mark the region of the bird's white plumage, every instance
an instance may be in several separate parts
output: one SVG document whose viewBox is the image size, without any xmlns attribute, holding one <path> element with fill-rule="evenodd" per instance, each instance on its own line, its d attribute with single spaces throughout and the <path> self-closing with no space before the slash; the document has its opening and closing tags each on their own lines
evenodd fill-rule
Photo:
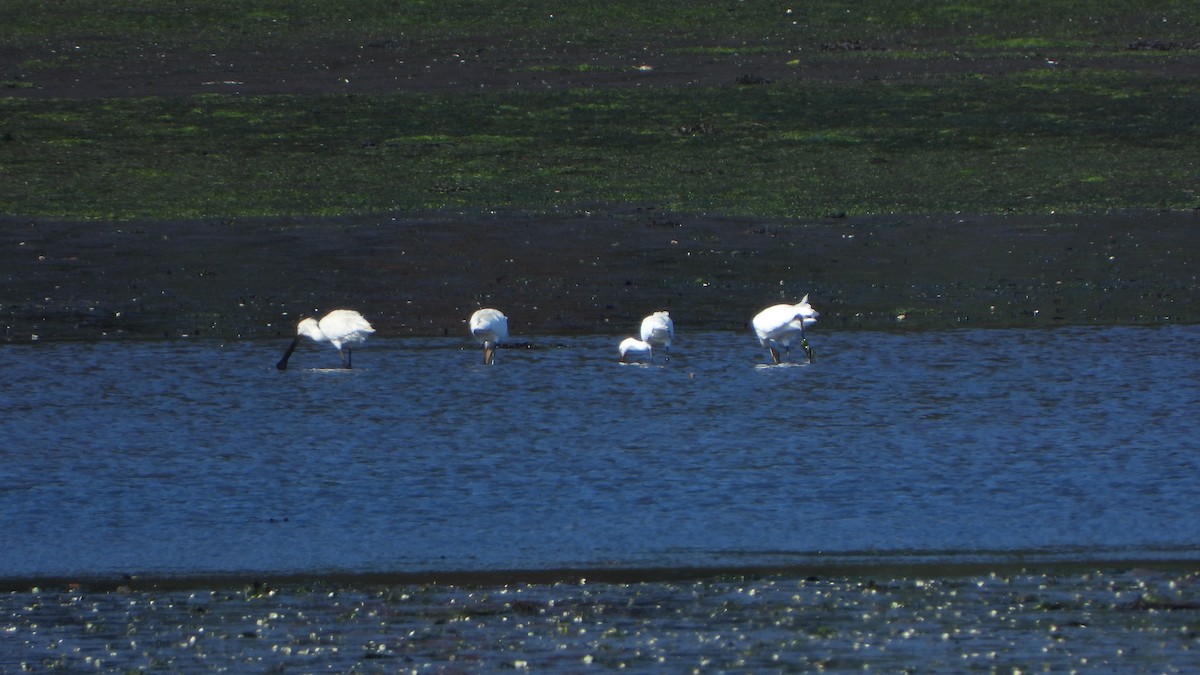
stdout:
<svg viewBox="0 0 1200 675">
<path fill-rule="evenodd" d="M 469 321 L 470 332 L 481 342 L 502 342 L 508 338 L 508 319 L 499 309 L 485 308 L 474 312 Z"/>
<path fill-rule="evenodd" d="M 667 311 L 657 311 L 643 319 L 640 331 L 641 339 L 653 348 L 669 348 L 674 338 L 674 329 L 673 322 Z"/>
<path fill-rule="evenodd" d="M 491 308 L 483 308 L 473 313 L 469 321 L 469 327 L 472 334 L 482 345 L 484 349 L 484 359 L 486 364 L 492 363 L 497 346 L 508 339 L 508 319 L 501 311 Z"/>
<path fill-rule="evenodd" d="M 780 363 L 779 350 L 780 346 L 789 352 L 793 343 L 804 338 L 804 328 L 815 323 L 819 314 L 808 302 L 808 294 L 796 305 L 781 304 L 768 307 L 756 315 L 752 321 L 752 326 L 762 346 L 770 351 L 772 358 L 776 363 Z"/>
<path fill-rule="evenodd" d="M 277 369 L 284 370 L 301 337 L 308 337 L 316 342 L 328 342 L 340 352 L 344 367 L 350 367 L 349 345 L 362 342 L 376 330 L 358 311 L 339 309 L 330 312 L 319 320 L 307 317 L 298 324 L 296 337 L 282 359 L 277 365 Z"/>
<path fill-rule="evenodd" d="M 620 361 L 624 363 L 632 361 L 646 359 L 650 357 L 652 350 L 651 345 L 645 341 L 630 337 L 623 340 L 619 346 L 619 351 L 621 356 Z"/>
<path fill-rule="evenodd" d="M 336 349 L 341 350 L 344 345 L 363 342 L 371 334 L 375 331 L 368 321 L 358 312 L 352 310 L 338 309 L 330 312 L 318 321 L 311 318 L 304 319 L 298 326 L 298 334 L 309 337 L 317 342 L 329 341 Z"/>
</svg>

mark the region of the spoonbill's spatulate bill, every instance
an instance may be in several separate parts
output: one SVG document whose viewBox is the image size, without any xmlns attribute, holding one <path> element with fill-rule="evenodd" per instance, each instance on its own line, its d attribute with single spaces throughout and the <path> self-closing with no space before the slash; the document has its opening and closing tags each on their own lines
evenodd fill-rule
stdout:
<svg viewBox="0 0 1200 675">
<path fill-rule="evenodd" d="M 674 329 L 673 322 L 667 311 L 657 311 L 643 319 L 640 330 L 641 340 L 648 344 L 651 350 L 660 349 L 668 353 L 674 337 Z"/>
<path fill-rule="evenodd" d="M 619 345 L 620 359 L 620 363 L 627 363 L 640 360 L 649 359 L 651 355 L 652 349 L 650 344 L 637 338 L 630 337 L 623 340 Z"/>
<path fill-rule="evenodd" d="M 781 347 L 790 359 L 790 346 L 798 340 L 808 359 L 811 364 L 815 358 L 804 333 L 805 326 L 814 324 L 819 314 L 808 302 L 807 293 L 797 305 L 779 304 L 763 310 L 753 318 L 752 325 L 761 345 L 769 351 L 774 363 L 778 365 L 781 361 L 780 351 Z"/>
<path fill-rule="evenodd" d="M 508 319 L 501 311 L 491 308 L 485 308 L 477 311 L 470 318 L 469 325 L 472 335 L 482 344 L 484 353 L 484 363 L 488 365 L 494 363 L 495 352 L 499 344 L 508 339 Z"/>
<path fill-rule="evenodd" d="M 276 366 L 280 370 L 286 370 L 289 360 L 302 338 L 306 336 L 317 342 L 328 342 L 339 351 L 344 369 L 352 367 L 351 344 L 363 342 L 374 330 L 367 320 L 357 311 L 341 309 L 330 312 L 319 321 L 312 318 L 305 318 L 298 324 L 296 336 Z"/>
</svg>

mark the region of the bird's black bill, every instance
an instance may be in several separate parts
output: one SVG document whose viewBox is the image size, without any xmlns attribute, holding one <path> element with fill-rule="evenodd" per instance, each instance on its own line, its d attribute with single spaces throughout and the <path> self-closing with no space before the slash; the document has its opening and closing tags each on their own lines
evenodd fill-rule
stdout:
<svg viewBox="0 0 1200 675">
<path fill-rule="evenodd" d="M 291 356 L 297 347 L 300 340 L 298 335 L 292 342 L 285 352 L 283 356 L 276 365 L 276 368 L 281 371 L 286 370 Z"/>
</svg>

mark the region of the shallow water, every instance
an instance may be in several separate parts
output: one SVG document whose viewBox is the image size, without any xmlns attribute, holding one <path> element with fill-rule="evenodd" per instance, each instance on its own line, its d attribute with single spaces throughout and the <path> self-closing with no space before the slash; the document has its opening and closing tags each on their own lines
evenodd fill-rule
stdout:
<svg viewBox="0 0 1200 675">
<path fill-rule="evenodd" d="M 669 365 L 618 365 L 615 337 L 529 338 L 530 347 L 503 349 L 490 369 L 465 339 L 374 339 L 355 353 L 355 370 L 341 371 L 334 351 L 304 344 L 286 373 L 273 368 L 286 343 L 150 342 L 48 343 L 0 348 L 0 416 L 4 421 L 0 579 L 123 574 L 179 576 L 251 572 L 296 573 L 782 565 L 859 560 L 912 561 L 1200 558 L 1200 452 L 1200 326 L 926 332 L 812 332 L 816 364 L 769 367 L 751 336 L 739 333 L 688 333 L 683 325 Z"/>
</svg>

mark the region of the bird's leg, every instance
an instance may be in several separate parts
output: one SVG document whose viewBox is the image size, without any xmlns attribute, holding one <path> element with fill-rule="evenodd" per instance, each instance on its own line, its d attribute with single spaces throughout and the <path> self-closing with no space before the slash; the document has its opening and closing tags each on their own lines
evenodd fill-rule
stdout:
<svg viewBox="0 0 1200 675">
<path fill-rule="evenodd" d="M 351 348 L 347 347 L 342 351 L 340 352 L 342 356 L 343 367 L 347 369 L 352 368 L 352 352 Z"/>
</svg>

